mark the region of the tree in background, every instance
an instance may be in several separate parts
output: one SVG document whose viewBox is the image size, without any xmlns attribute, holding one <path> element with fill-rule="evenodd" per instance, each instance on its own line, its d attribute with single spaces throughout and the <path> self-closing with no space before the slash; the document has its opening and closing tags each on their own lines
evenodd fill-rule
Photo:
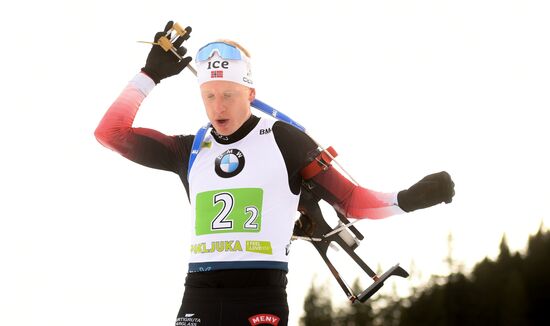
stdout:
<svg viewBox="0 0 550 326">
<path fill-rule="evenodd" d="M 333 315 L 332 302 L 330 296 L 330 292 L 326 289 L 328 288 L 327 284 L 316 286 L 313 280 L 310 289 L 309 289 L 304 302 L 304 314 L 299 323 L 304 326 L 332 326 L 333 321 L 332 316 Z"/>
<path fill-rule="evenodd" d="M 530 237 L 528 247 L 527 254 L 523 262 L 522 271 L 527 298 L 527 318 L 532 325 L 550 325 L 550 316 L 547 312 L 548 307 L 550 307 L 550 232 L 543 232 L 542 223 L 539 232 L 535 235 Z"/>
</svg>

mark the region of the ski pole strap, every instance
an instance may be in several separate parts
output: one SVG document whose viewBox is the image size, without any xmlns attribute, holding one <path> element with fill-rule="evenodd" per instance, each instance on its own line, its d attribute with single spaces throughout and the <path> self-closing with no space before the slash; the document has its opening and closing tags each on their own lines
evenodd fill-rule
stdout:
<svg viewBox="0 0 550 326">
<path fill-rule="evenodd" d="M 207 124 L 200 128 L 197 132 L 194 139 L 188 164 L 187 178 L 189 178 L 189 174 L 192 166 L 196 157 L 201 149 L 202 143 L 207 132 L 211 125 L 212 124 L 208 123 Z"/>
<path fill-rule="evenodd" d="M 305 127 L 304 127 L 283 113 L 277 110 L 263 102 L 257 99 L 255 99 L 251 102 L 251 106 L 252 106 L 257 109 L 264 113 L 273 117 L 279 120 L 287 123 L 304 132 L 305 132 Z"/>
</svg>

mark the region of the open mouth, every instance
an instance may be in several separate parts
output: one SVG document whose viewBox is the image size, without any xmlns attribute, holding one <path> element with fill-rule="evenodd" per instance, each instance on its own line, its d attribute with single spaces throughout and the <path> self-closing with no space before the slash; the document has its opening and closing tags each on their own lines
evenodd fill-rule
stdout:
<svg viewBox="0 0 550 326">
<path fill-rule="evenodd" d="M 224 126 L 230 121 L 227 119 L 217 119 L 216 121 L 219 126 Z"/>
</svg>

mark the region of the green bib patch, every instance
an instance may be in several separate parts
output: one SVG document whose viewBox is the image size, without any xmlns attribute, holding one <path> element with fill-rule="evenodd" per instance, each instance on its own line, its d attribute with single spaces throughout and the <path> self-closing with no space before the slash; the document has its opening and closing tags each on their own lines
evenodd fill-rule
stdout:
<svg viewBox="0 0 550 326">
<path fill-rule="evenodd" d="M 270 242 L 268 241 L 246 241 L 246 251 L 251 252 L 252 252 L 271 255 L 272 253 L 272 247 Z"/>
<path fill-rule="evenodd" d="M 202 235 L 220 233 L 253 232 L 255 233 L 260 232 L 261 228 L 263 193 L 262 188 L 239 188 L 235 189 L 224 189 L 199 193 L 197 194 L 195 203 L 196 211 L 195 231 L 196 235 Z"/>
</svg>

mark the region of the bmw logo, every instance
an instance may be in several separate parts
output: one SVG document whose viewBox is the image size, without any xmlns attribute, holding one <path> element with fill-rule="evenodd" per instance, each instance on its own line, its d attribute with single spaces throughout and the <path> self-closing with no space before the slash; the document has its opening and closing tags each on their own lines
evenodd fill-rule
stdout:
<svg viewBox="0 0 550 326">
<path fill-rule="evenodd" d="M 240 150 L 236 149 L 229 149 L 217 157 L 215 161 L 215 171 L 217 175 L 223 178 L 229 178 L 235 176 L 240 173 L 243 169 L 245 164 L 245 158 L 243 154 Z"/>
</svg>

